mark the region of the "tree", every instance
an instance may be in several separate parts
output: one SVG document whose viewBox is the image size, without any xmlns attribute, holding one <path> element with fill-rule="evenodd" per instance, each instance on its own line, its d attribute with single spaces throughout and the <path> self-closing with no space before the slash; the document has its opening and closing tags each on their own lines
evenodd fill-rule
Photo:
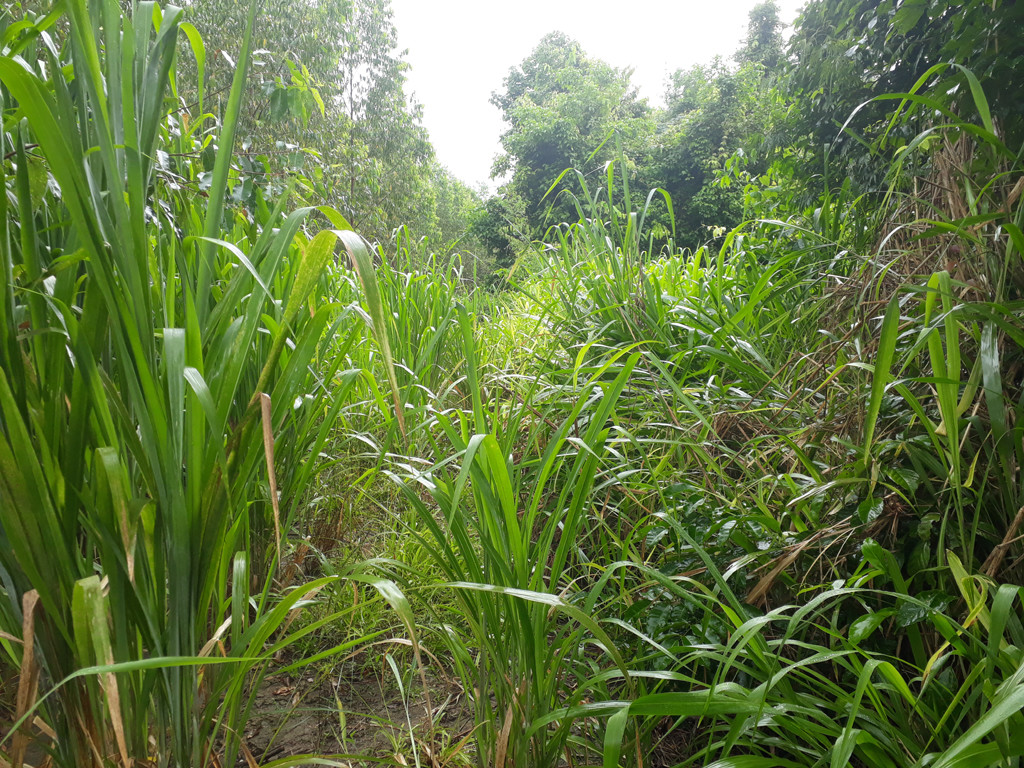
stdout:
<svg viewBox="0 0 1024 768">
<path fill-rule="evenodd" d="M 784 49 L 781 31 L 784 26 L 779 17 L 779 8 L 775 0 L 764 0 L 753 7 L 749 13 L 748 32 L 743 44 L 735 56 L 735 60 L 740 64 L 759 64 L 769 71 L 775 70 L 782 62 L 784 57 Z"/>
<path fill-rule="evenodd" d="M 652 128 L 647 105 L 630 85 L 630 72 L 615 69 L 602 61 L 588 57 L 579 44 L 562 33 L 555 32 L 545 36 L 519 67 L 512 68 L 504 82 L 504 91 L 492 94 L 491 102 L 501 109 L 508 128 L 500 139 L 505 152 L 494 165 L 493 178 L 511 172 L 510 191 L 525 201 L 525 215 L 531 227 L 542 228 L 545 224 L 577 219 L 572 202 L 559 192 L 577 189 L 574 177 L 566 177 L 550 194 L 546 194 L 553 183 L 567 168 L 589 173 L 614 157 L 616 141 L 606 141 L 617 130 L 624 145 L 631 148 L 649 135 Z"/>
<path fill-rule="evenodd" d="M 405 96 L 405 52 L 399 51 L 389 0 L 267 0 L 273 6 L 260 14 L 256 32 L 258 49 L 249 80 L 240 135 L 247 140 L 239 167 L 259 181 L 294 172 L 309 177 L 310 202 L 328 202 L 341 208 L 353 225 L 371 239 L 387 240 L 398 226 L 408 224 L 413 230 L 430 229 L 433 214 L 428 193 L 433 151 L 421 122 L 421 110 Z M 194 0 L 188 13 L 206 43 L 206 104 L 216 109 L 219 96 L 230 83 L 248 5 L 231 0 Z M 185 94 L 185 101 L 194 101 L 195 94 Z"/>
<path fill-rule="evenodd" d="M 474 213 L 481 205 L 480 196 L 467 185 L 455 177 L 445 168 L 435 162 L 431 171 L 430 186 L 434 201 L 435 225 L 429 234 L 434 245 L 433 250 L 437 253 L 446 253 L 456 250 L 476 250 L 477 246 L 469 232 Z"/>
<path fill-rule="evenodd" d="M 709 239 L 711 229 L 721 227 L 729 229 L 740 223 L 742 215 L 742 191 L 716 183 L 729 158 L 739 151 L 744 151 L 747 172 L 757 174 L 766 168 L 778 144 L 784 142 L 786 123 L 787 105 L 772 83 L 764 78 L 761 64 L 748 64 L 736 70 L 717 59 L 711 64 L 677 71 L 672 75 L 665 95 L 666 107 L 659 117 L 657 130 L 641 166 L 640 176 L 643 186 L 664 188 L 672 198 L 676 221 L 677 243 L 694 248 Z M 668 224 L 663 208 L 658 204 L 653 221 Z"/>
<path fill-rule="evenodd" d="M 514 264 L 527 228 L 525 203 L 513 193 L 504 189 L 502 194 L 489 197 L 472 215 L 469 231 L 481 247 L 482 255 L 489 270 L 508 269 Z"/>
<path fill-rule="evenodd" d="M 306 145 L 314 142 L 327 122 L 310 121 L 317 109 L 310 109 L 312 94 L 306 100 L 281 98 L 290 85 L 299 81 L 316 90 L 325 105 L 333 104 L 341 92 L 344 77 L 340 65 L 340 42 L 353 9 L 352 0 L 267 0 L 257 18 L 255 33 L 255 55 L 251 64 L 243 106 L 241 133 L 255 142 L 274 146 L 274 139 Z M 199 30 L 205 50 L 204 73 L 207 109 L 217 110 L 231 83 L 250 4 L 233 0 L 193 0 L 187 7 L 188 19 Z M 194 57 L 183 55 L 182 94 L 187 102 L 197 101 Z"/>
<path fill-rule="evenodd" d="M 404 88 L 408 66 L 397 48 L 397 35 L 393 22 L 390 0 L 355 0 L 351 14 L 344 27 L 344 41 L 339 63 L 344 74 L 344 87 L 340 105 L 344 113 L 339 122 L 341 129 L 335 143 L 325 149 L 340 178 L 335 191 L 352 224 L 375 239 L 386 240 L 393 230 L 404 224 L 417 228 L 416 224 L 425 214 L 422 197 L 429 183 L 433 150 L 421 121 L 421 109 L 407 99 Z"/>
<path fill-rule="evenodd" d="M 883 165 L 874 162 L 862 146 L 880 135 L 894 106 L 892 101 L 871 101 L 882 94 L 908 92 L 934 65 L 955 63 L 969 69 L 984 85 L 991 111 L 1010 146 L 1019 147 L 1024 138 L 1024 92 L 1016 85 L 1024 62 L 1024 4 L 1010 0 L 903 0 L 811 0 L 798 18 L 790 47 L 791 62 L 787 78 L 788 90 L 800 105 L 801 128 L 808 137 L 807 148 L 819 159 L 818 170 L 826 154 L 834 158 L 834 174 L 853 177 L 867 190 L 882 184 Z M 959 70 L 949 66 L 933 73 L 924 87 L 931 95 L 946 94 L 941 98 L 964 118 L 978 117 L 974 99 Z M 905 141 L 921 127 L 905 123 L 893 139 Z M 857 109 L 857 114 L 844 132 L 841 128 Z"/>
</svg>

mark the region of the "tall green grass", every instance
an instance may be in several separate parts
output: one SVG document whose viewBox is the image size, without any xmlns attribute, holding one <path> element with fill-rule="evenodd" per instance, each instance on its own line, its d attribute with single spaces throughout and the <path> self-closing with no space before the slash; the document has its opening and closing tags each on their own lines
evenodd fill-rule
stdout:
<svg viewBox="0 0 1024 768">
<path fill-rule="evenodd" d="M 475 710 L 479 764 L 568 764 L 716 766 L 1017 765 L 1024 754 L 1018 735 L 1024 670 L 1020 653 L 1020 387 L 1011 377 L 1021 353 L 1018 163 L 988 127 L 955 122 L 927 130 L 972 139 L 979 175 L 944 179 L 960 190 L 970 214 L 953 220 L 934 204 L 927 219 L 905 219 L 916 205 L 897 184 L 881 206 L 843 187 L 789 218 L 747 222 L 714 251 L 651 253 L 643 236 L 644 211 L 610 205 L 613 189 L 590 191 L 581 178 L 579 221 L 550 230 L 535 269 L 499 307 L 460 315 L 467 400 L 444 398 L 418 418 L 433 442 L 392 465 L 414 515 L 405 524 L 442 578 L 446 597 L 424 629 L 446 647 Z M 979 256 L 952 273 L 945 257 L 952 245 Z M 405 315 L 420 312 L 421 294 L 397 291 Z M 403 575 L 409 589 L 423 590 L 423 571 Z M 901 160 L 924 140 L 895 154 L 894 180 Z"/>
<path fill-rule="evenodd" d="M 176 56 L 194 55 L 201 69 L 207 52 L 176 6 L 75 0 L 63 6 L 67 37 L 59 51 L 50 36 L 61 9 L 44 18 L 4 19 L 0 154 L 7 158 L 7 190 L 0 198 L 0 517 L 3 647 L 21 677 L 16 716 L 23 725 L 7 743 L 11 763 L 20 766 L 31 738 L 59 765 L 152 764 L 190 766 L 233 763 L 239 751 L 246 711 L 266 664 L 297 634 L 291 614 L 329 584 L 330 578 L 280 592 L 275 580 L 284 543 L 336 414 L 357 377 L 328 354 L 352 318 L 323 291 L 338 235 L 305 233 L 309 210 L 288 211 L 288 196 L 246 210 L 224 205 L 237 176 L 230 159 L 257 9 L 251 7 L 234 83 L 222 115 L 191 113 L 176 97 Z M 207 150 L 216 156 L 207 187 L 200 155 Z M 35 713 L 53 730 L 52 740 L 30 726 Z"/>
</svg>

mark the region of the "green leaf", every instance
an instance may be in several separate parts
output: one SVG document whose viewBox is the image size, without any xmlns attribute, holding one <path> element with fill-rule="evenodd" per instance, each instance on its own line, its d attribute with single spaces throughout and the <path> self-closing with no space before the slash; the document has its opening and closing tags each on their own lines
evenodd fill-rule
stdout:
<svg viewBox="0 0 1024 768">
<path fill-rule="evenodd" d="M 871 393 L 865 418 L 864 451 L 865 460 L 869 457 L 883 396 L 888 382 L 898 333 L 899 317 L 899 307 L 898 298 L 895 294 L 888 303 L 881 327 L 872 380 Z"/>
<path fill-rule="evenodd" d="M 943 592 L 936 590 L 933 590 L 917 594 L 914 600 L 900 600 L 896 615 L 896 624 L 900 627 L 907 627 L 920 622 L 932 615 L 942 611 L 953 601 L 952 597 Z"/>
<path fill-rule="evenodd" d="M 884 509 L 884 499 L 870 496 L 860 502 L 857 509 L 857 514 L 862 524 L 868 524 L 880 517 Z"/>
<path fill-rule="evenodd" d="M 858 618 L 851 623 L 848 635 L 850 642 L 856 645 L 860 644 L 869 638 L 879 627 L 886 620 L 895 614 L 897 610 L 889 608 L 876 611 Z"/>
<path fill-rule="evenodd" d="M 927 9 L 927 0 L 903 0 L 893 19 L 893 25 L 899 33 L 905 35 L 910 33 L 920 20 Z"/>
<path fill-rule="evenodd" d="M 396 416 L 403 438 L 406 434 L 403 405 L 393 360 L 388 330 L 389 326 L 376 275 L 368 248 L 362 238 L 354 232 L 345 230 L 335 230 L 335 234 L 344 244 L 363 290 L 371 320 L 371 330 L 384 358 L 384 366 L 392 393 Z"/>
</svg>

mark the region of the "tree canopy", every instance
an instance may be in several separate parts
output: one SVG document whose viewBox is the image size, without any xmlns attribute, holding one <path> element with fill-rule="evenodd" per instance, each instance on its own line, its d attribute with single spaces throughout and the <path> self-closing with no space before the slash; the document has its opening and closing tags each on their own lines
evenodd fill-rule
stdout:
<svg viewBox="0 0 1024 768">
<path fill-rule="evenodd" d="M 600 60 L 589 57 L 578 43 L 560 32 L 554 32 L 545 36 L 521 65 L 512 69 L 504 81 L 504 90 L 493 94 L 491 102 L 501 110 L 508 127 L 500 139 L 504 152 L 494 165 L 494 176 L 511 175 L 507 190 L 525 200 L 527 221 L 535 228 L 565 220 L 574 210 L 571 201 L 559 192 L 577 189 L 574 179 L 566 179 L 548 194 L 554 181 L 567 169 L 576 169 L 588 174 L 599 168 L 615 155 L 615 140 L 608 141 L 614 131 L 629 145 L 643 141 L 651 133 L 650 109 L 630 83 L 630 72 L 618 70 Z"/>
<path fill-rule="evenodd" d="M 450 188 L 461 184 L 437 166 L 419 107 L 405 92 L 407 64 L 398 46 L 390 0 L 338 0 L 286 2 L 271 0 L 272 7 L 259 17 L 256 33 L 258 44 L 247 86 L 246 105 L 240 129 L 246 142 L 246 166 L 255 183 L 266 185 L 295 173 L 311 202 L 337 205 L 353 225 L 373 240 L 386 241 L 403 225 L 432 240 L 453 242 L 451 217 L 456 214 L 464 231 L 473 207 L 465 185 L 454 198 Z M 188 15 L 206 41 L 206 102 L 212 105 L 230 84 L 245 19 L 245 6 L 230 0 L 193 0 Z M 437 209 L 439 198 L 447 196 L 443 205 L 463 201 L 457 215 L 450 207 L 442 214 Z M 449 222 L 441 226 L 439 215 Z"/>
</svg>

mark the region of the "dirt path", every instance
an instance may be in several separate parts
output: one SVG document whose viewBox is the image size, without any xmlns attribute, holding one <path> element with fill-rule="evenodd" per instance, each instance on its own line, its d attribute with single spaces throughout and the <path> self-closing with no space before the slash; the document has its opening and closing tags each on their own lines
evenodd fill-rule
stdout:
<svg viewBox="0 0 1024 768">
<path fill-rule="evenodd" d="M 428 673 L 427 680 L 434 719 L 434 749 L 430 748 L 431 736 L 421 684 L 417 676 L 403 694 L 395 680 L 384 677 L 379 668 L 375 672 L 351 668 L 330 677 L 268 675 L 257 695 L 245 732 L 245 742 L 258 766 L 282 758 L 304 755 L 344 756 L 339 762 L 352 767 L 378 765 L 416 765 L 414 751 L 418 749 L 421 765 L 436 768 L 471 764 L 467 745 L 459 746 L 472 730 L 472 715 L 461 689 L 452 681 Z M 244 757 L 238 765 L 249 767 Z"/>
</svg>

